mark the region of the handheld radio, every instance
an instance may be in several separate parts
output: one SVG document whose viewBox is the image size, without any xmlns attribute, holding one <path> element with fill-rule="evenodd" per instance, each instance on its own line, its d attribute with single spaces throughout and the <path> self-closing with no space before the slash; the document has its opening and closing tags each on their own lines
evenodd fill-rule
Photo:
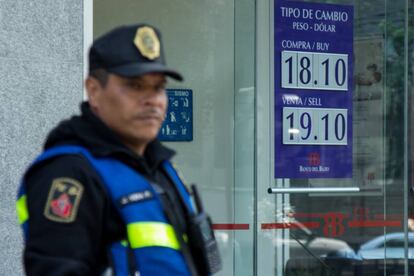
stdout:
<svg viewBox="0 0 414 276">
<path fill-rule="evenodd" d="M 194 260 L 202 275 L 206 275 L 215 273 L 222 269 L 222 264 L 220 255 L 214 233 L 212 227 L 211 219 L 205 212 L 199 195 L 196 187 L 193 183 L 191 187 L 192 192 L 198 213 L 189 216 L 189 222 L 188 235 L 189 237 L 191 250 L 194 256 L 202 256 L 202 258 L 198 258 Z"/>
</svg>

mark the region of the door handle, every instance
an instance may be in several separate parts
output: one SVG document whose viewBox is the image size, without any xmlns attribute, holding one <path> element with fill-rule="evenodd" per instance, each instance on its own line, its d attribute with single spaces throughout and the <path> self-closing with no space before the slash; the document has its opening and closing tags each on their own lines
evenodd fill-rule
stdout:
<svg viewBox="0 0 414 276">
<path fill-rule="evenodd" d="M 296 193 L 294 194 L 303 193 L 353 193 L 357 193 L 361 191 L 362 190 L 358 187 L 317 187 L 309 188 L 303 187 L 305 188 L 268 188 L 268 193 L 271 194 L 289 194 Z"/>
</svg>

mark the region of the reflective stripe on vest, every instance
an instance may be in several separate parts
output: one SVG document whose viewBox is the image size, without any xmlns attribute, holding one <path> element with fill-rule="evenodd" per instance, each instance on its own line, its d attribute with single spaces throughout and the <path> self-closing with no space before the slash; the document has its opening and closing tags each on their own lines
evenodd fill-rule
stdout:
<svg viewBox="0 0 414 276">
<path fill-rule="evenodd" d="M 21 185 L 18 192 L 16 204 L 16 213 L 18 221 L 22 228 L 24 233 L 24 239 L 26 239 L 27 230 L 28 228 L 28 224 L 29 214 L 27 206 L 27 197 L 25 193 L 25 189 L 24 185 Z"/>
<path fill-rule="evenodd" d="M 113 203 L 120 213 L 126 225 L 128 238 L 130 246 L 133 250 L 136 264 L 141 276 L 174 275 L 191 275 L 186 264 L 173 228 L 168 222 L 164 213 L 159 196 L 148 181 L 134 170 L 125 164 L 117 160 L 110 158 L 96 158 L 91 155 L 87 149 L 79 146 L 59 146 L 47 150 L 35 160 L 34 164 L 58 155 L 79 154 L 85 157 L 100 175 Z M 188 205 L 188 209 L 192 210 L 189 196 L 180 180 L 176 181 L 176 175 L 171 175 L 171 171 L 172 165 L 168 162 L 163 162 L 164 169 L 170 177 L 184 200 Z M 121 205 L 119 200 L 135 193 L 141 193 L 143 192 L 150 193 L 153 197 L 142 201 Z M 126 271 L 125 268 L 118 269 L 114 268 L 117 271 Z"/>
<path fill-rule="evenodd" d="M 151 246 L 159 246 L 171 248 L 177 250 L 181 248 L 175 234 L 174 230 L 172 226 L 166 223 L 156 222 L 140 222 L 138 223 L 131 223 L 127 225 L 128 236 L 131 248 L 134 249 Z"/>
<path fill-rule="evenodd" d="M 29 216 L 28 210 L 27 207 L 27 199 L 25 194 L 19 197 L 16 203 L 16 210 L 19 224 L 23 224 L 28 220 Z"/>
</svg>

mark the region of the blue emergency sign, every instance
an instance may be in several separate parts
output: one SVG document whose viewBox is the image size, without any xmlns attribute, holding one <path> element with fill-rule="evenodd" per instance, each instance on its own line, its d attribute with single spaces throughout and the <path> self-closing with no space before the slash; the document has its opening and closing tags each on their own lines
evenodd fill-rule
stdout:
<svg viewBox="0 0 414 276">
<path fill-rule="evenodd" d="M 160 141 L 193 141 L 193 114 L 192 89 L 167 89 L 168 101 L 168 108 L 165 120 L 159 133 L 158 137 Z"/>
</svg>

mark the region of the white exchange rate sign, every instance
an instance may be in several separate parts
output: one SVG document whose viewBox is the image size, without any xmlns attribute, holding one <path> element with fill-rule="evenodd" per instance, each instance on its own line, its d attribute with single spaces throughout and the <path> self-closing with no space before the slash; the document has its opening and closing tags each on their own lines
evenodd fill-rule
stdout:
<svg viewBox="0 0 414 276">
<path fill-rule="evenodd" d="M 281 56 L 281 72 L 282 88 L 316 89 L 336 91 L 348 91 L 348 54 L 321 53 L 311 52 L 287 51 L 282 51 Z"/>
<path fill-rule="evenodd" d="M 347 145 L 347 109 L 317 108 L 283 107 L 283 144 L 300 145 Z"/>
</svg>

